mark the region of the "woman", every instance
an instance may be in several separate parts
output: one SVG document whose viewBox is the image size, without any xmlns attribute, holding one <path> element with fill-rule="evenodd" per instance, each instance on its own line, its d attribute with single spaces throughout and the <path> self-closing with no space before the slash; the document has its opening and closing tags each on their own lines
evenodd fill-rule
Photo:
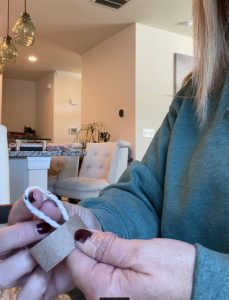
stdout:
<svg viewBox="0 0 229 300">
<path fill-rule="evenodd" d="M 74 283 L 62 279 L 63 285 L 75 284 L 83 291 L 88 299 L 97 299 L 101 297 L 128 297 L 132 299 L 227 299 L 229 295 L 229 203 L 229 82 L 228 76 L 229 64 L 229 0 L 193 0 L 194 43 L 196 64 L 192 76 L 186 80 L 184 87 L 176 96 L 165 119 L 141 162 L 134 162 L 121 177 L 119 182 L 105 189 L 98 198 L 84 200 L 78 207 L 73 208 L 91 228 L 101 229 L 115 234 L 98 231 L 77 231 L 75 237 L 78 248 L 67 258 L 67 267 L 62 265 L 62 271 L 70 270 Z M 29 278 L 22 291 L 25 295 L 35 289 L 39 278 L 45 278 L 39 270 L 39 277 L 35 271 Z M 47 289 L 38 299 L 48 299 L 61 290 L 54 280 L 46 285 Z M 19 209 L 15 205 L 10 220 L 14 223 L 23 219 L 15 217 Z M 55 277 L 56 269 L 48 276 Z M 58 213 L 52 208 L 52 213 Z M 50 289 L 55 290 L 52 295 Z"/>
</svg>

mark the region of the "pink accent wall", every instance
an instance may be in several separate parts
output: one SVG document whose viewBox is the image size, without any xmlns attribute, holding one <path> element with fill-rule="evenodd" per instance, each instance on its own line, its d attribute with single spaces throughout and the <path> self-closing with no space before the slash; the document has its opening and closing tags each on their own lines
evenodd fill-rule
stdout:
<svg viewBox="0 0 229 300">
<path fill-rule="evenodd" d="M 122 139 L 130 142 L 133 151 L 135 147 L 135 24 L 114 35 L 108 39 L 83 54 L 82 59 L 82 107 L 81 116 L 82 124 L 99 121 L 104 123 L 111 135 L 111 141 Z M 124 118 L 119 117 L 119 109 L 124 109 Z"/>
<path fill-rule="evenodd" d="M 53 139 L 53 134 L 54 130 L 53 126 L 54 118 L 54 88 L 53 90 L 54 82 L 54 73 L 52 72 L 38 80 L 36 84 L 36 117 L 35 115 L 36 123 L 36 128 L 38 136 L 40 136 L 44 138 L 49 138 Z"/>
</svg>

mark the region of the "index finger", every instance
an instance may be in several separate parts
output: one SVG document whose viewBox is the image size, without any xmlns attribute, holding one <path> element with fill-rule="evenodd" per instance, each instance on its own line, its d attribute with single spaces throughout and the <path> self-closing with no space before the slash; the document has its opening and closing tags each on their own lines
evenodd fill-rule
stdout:
<svg viewBox="0 0 229 300">
<path fill-rule="evenodd" d="M 15 224 L 10 226 L 4 227 L 0 229 L 0 254 L 5 253 L 3 252 L 9 251 L 27 246 L 32 243 L 40 240 L 48 234 L 42 234 L 38 232 L 37 226 L 40 221 L 27 221 L 29 222 L 24 222 Z"/>
<path fill-rule="evenodd" d="M 33 219 L 33 214 L 29 211 L 24 202 L 23 195 L 22 195 L 19 200 L 16 201 L 11 210 L 9 215 L 8 224 L 11 225 L 20 222 L 27 221 Z M 42 193 L 38 190 L 34 189 L 32 193 L 29 196 L 30 202 L 33 203 L 34 207 L 38 208 L 38 210 L 41 206 L 43 201 L 43 197 Z"/>
</svg>

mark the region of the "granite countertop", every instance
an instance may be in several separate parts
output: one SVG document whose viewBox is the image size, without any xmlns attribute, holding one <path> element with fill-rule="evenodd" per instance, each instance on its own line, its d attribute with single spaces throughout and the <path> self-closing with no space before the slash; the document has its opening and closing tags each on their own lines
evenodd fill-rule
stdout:
<svg viewBox="0 0 229 300">
<path fill-rule="evenodd" d="M 77 149 L 73 150 L 66 150 L 44 151 L 9 151 L 9 157 L 10 159 L 15 158 L 35 157 L 42 157 L 61 156 L 82 156 L 86 155 L 86 151 L 81 149 Z"/>
</svg>

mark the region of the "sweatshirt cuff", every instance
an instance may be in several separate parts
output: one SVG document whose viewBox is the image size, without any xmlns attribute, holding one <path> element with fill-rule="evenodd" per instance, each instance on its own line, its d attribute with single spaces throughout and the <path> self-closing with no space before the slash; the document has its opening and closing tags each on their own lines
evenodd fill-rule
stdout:
<svg viewBox="0 0 229 300">
<path fill-rule="evenodd" d="M 194 277 L 194 283 L 193 287 L 192 300 L 202 300 L 211 299 L 224 300 L 229 298 L 229 255 L 210 250 L 202 246 L 197 244 L 196 247 L 196 259 Z"/>
<path fill-rule="evenodd" d="M 91 210 L 90 211 L 95 215 L 95 216 L 98 220 L 101 226 L 103 231 L 112 232 L 123 238 L 130 238 L 127 230 L 128 226 L 125 226 L 125 223 L 121 222 L 121 218 L 119 214 L 110 206 L 105 204 L 106 203 L 101 203 L 98 198 L 90 198 L 81 201 L 79 205 Z"/>
</svg>

